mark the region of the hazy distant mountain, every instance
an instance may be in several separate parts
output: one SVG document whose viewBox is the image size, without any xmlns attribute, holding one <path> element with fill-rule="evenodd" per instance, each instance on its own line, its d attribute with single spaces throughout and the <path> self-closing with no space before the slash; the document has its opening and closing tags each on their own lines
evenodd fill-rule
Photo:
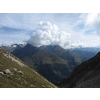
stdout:
<svg viewBox="0 0 100 100">
<path fill-rule="evenodd" d="M 69 50 L 77 50 L 88 51 L 97 52 L 97 54 L 100 50 L 100 47 L 82 47 L 84 48 L 80 47 L 82 48 L 73 48 Z"/>
<path fill-rule="evenodd" d="M 12 53 L 23 61 L 32 68 L 36 70 L 38 71 L 36 72 L 40 72 L 39 73 L 50 81 L 54 83 L 59 82 L 64 78 L 69 76 L 71 73 L 70 66 L 68 66 L 67 61 L 61 58 L 55 54 L 49 51 L 35 47 L 29 44 L 28 43 L 25 47 L 14 50 Z"/>
<path fill-rule="evenodd" d="M 76 50 L 72 50 L 74 51 L 71 51 L 71 53 L 84 60 L 85 61 L 93 57 L 97 54 L 97 52 L 89 51 Z"/>
<path fill-rule="evenodd" d="M 74 70 L 70 77 L 68 78 L 63 79 L 63 81 L 59 84 L 57 84 L 61 87 L 79 87 L 94 88 L 98 88 L 99 87 L 100 89 L 100 51 L 97 55 L 90 59 L 84 62 L 74 69 Z"/>
<path fill-rule="evenodd" d="M 13 55 L 0 47 L 0 88 L 42 88 L 47 87 L 45 88 L 53 87 L 51 88 L 55 87 L 57 87 L 51 83 L 47 80 L 34 70 L 29 67 L 23 62 L 18 58 Z"/>
<path fill-rule="evenodd" d="M 9 52 L 12 52 L 16 49 L 22 48 L 26 45 L 22 44 L 13 44 L 10 46 L 1 46 L 1 47 Z"/>
</svg>

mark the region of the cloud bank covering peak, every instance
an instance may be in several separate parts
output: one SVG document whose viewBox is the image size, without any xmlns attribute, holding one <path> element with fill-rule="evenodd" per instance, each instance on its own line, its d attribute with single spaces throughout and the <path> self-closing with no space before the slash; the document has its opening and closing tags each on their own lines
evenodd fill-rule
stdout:
<svg viewBox="0 0 100 100">
<path fill-rule="evenodd" d="M 30 43 L 35 46 L 50 45 L 59 45 L 63 47 L 64 48 L 68 48 L 87 47 L 100 47 L 100 13 L 29 13 L 15 13 L 17 14 L 11 13 L 6 13 L 4 14 L 0 14 L 0 45 L 5 44 L 10 45 L 8 44 L 15 43 L 24 43 L 24 41 L 28 41 L 25 43 Z M 39 21 L 39 25 L 38 23 Z"/>
<path fill-rule="evenodd" d="M 38 29 L 34 32 L 33 33 L 30 38 L 27 42 L 28 43 L 29 43 L 33 45 L 38 47 L 44 45 L 59 45 L 63 47 L 66 47 L 68 44 L 69 46 L 71 35 L 70 33 L 66 33 L 65 31 L 59 31 L 59 29 L 56 24 L 52 24 L 48 21 L 43 21 L 39 22 L 40 29 Z"/>
</svg>

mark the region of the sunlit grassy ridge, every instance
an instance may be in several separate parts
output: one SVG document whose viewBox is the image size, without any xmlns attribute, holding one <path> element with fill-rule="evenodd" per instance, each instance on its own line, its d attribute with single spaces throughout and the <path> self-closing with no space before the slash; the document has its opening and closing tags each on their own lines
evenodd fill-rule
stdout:
<svg viewBox="0 0 100 100">
<path fill-rule="evenodd" d="M 30 68 L 24 63 L 19 59 L 13 55 L 6 51 L 0 47 L 0 87 L 5 88 L 32 88 L 30 87 L 34 88 L 32 87 L 40 88 L 47 87 L 45 88 L 53 87 L 51 88 L 55 87 L 57 87 L 48 81 L 43 77 L 35 71 L 34 70 Z M 6 69 L 10 70 L 11 73 L 5 73 L 5 70 L 8 70 Z"/>
</svg>

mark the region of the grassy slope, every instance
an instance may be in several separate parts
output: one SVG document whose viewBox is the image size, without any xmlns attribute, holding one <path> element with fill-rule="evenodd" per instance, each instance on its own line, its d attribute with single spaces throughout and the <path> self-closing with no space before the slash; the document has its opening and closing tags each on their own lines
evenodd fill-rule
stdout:
<svg viewBox="0 0 100 100">
<path fill-rule="evenodd" d="M 0 50 L 0 72 L 2 72 L 4 70 L 9 69 L 12 73 L 12 75 L 4 74 L 5 75 L 0 74 L 0 87 L 7 88 L 18 88 L 16 87 L 21 88 L 34 87 L 38 88 L 47 87 L 45 88 L 53 87 L 57 87 L 48 81 L 43 77 L 39 74 L 30 68 L 26 65 L 22 67 L 23 66 L 21 66 L 16 62 L 11 60 L 13 59 L 9 58 L 7 58 L 7 57 L 3 55 L 5 54 L 10 54 L 10 57 L 12 57 L 19 61 L 20 62 L 24 64 L 23 62 L 16 57 L 11 54 L 3 49 L 1 47 Z M 18 70 L 23 72 L 25 74 L 21 75 L 20 73 L 17 72 L 19 71 L 14 71 L 14 67 L 15 68 Z"/>
</svg>

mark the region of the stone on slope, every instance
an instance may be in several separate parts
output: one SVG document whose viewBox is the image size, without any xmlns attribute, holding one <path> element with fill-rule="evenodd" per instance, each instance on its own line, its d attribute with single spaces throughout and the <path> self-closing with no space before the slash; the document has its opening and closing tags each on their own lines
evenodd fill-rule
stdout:
<svg viewBox="0 0 100 100">
<path fill-rule="evenodd" d="M 10 70 L 8 69 L 7 69 L 3 71 L 5 74 L 12 74 Z"/>
</svg>

